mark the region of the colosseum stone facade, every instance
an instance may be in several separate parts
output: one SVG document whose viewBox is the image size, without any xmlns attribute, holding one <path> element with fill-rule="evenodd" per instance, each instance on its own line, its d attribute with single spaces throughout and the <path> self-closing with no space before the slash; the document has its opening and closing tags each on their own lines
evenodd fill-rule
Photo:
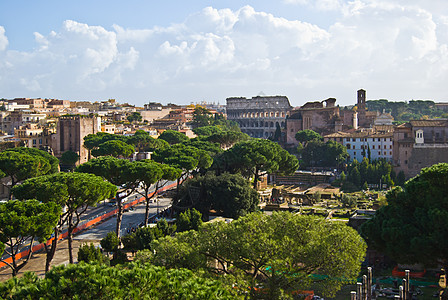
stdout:
<svg viewBox="0 0 448 300">
<path fill-rule="evenodd" d="M 257 96 L 250 99 L 242 97 L 232 97 L 226 99 L 227 105 L 227 119 L 238 123 L 242 132 L 247 134 L 252 137 L 261 138 L 268 138 L 273 136 L 277 127 L 285 128 L 286 117 L 292 108 L 288 99 L 286 96 Z"/>
</svg>

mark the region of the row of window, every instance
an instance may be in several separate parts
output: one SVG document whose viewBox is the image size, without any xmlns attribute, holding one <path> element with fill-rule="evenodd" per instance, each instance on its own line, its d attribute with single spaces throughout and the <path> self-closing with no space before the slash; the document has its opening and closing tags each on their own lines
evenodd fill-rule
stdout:
<svg viewBox="0 0 448 300">
<path fill-rule="evenodd" d="M 387 151 L 384 151 L 383 154 L 385 156 L 387 156 Z M 378 156 L 381 156 L 381 153 L 383 152 L 379 151 L 378 152 Z M 392 156 L 392 151 L 389 151 L 389 155 Z M 354 155 L 355 157 L 357 152 L 355 151 L 354 151 Z"/>
<path fill-rule="evenodd" d="M 249 118 L 268 117 L 278 117 L 285 118 L 286 116 L 285 112 L 243 112 L 239 113 L 229 113 L 228 116 L 238 118 Z"/>
<path fill-rule="evenodd" d="M 382 139 L 384 142 L 389 141 L 390 141 L 390 138 L 363 138 L 359 138 L 358 141 L 365 142 L 366 142 L 371 139 L 371 142 L 375 142 L 375 139 L 376 139 L 377 142 L 380 142 L 381 140 Z M 356 138 L 346 138 L 346 140 L 348 143 L 351 139 L 352 142 L 354 142 L 358 139 Z"/>
<path fill-rule="evenodd" d="M 246 127 L 266 127 L 266 128 L 270 127 L 272 128 L 277 126 L 277 124 L 284 128 L 285 124 L 285 122 L 280 122 L 282 123 L 277 122 L 276 121 L 274 125 L 274 122 L 266 122 L 260 121 L 262 122 L 250 122 L 252 123 L 239 122 L 239 124 L 241 128 Z"/>
<path fill-rule="evenodd" d="M 358 141 L 363 142 L 373 142 L 378 141 L 376 142 L 381 142 L 381 139 L 383 142 L 387 142 L 390 141 L 390 138 L 345 138 L 345 141 L 348 142 L 354 142 Z M 332 140 L 342 142 L 344 138 L 340 137 L 342 138 L 332 138 Z"/>
<path fill-rule="evenodd" d="M 347 144 L 345 145 L 347 149 L 356 149 L 356 147 L 357 146 L 353 145 L 353 148 L 351 144 Z M 392 145 L 383 145 L 383 149 L 392 149 Z M 372 148 L 370 149 L 377 149 L 381 149 L 381 145 L 377 145 L 377 148 L 374 146 L 376 145 L 372 145 Z M 362 145 L 361 144 L 360 149 L 368 149 L 368 146 L 366 145 Z"/>
</svg>

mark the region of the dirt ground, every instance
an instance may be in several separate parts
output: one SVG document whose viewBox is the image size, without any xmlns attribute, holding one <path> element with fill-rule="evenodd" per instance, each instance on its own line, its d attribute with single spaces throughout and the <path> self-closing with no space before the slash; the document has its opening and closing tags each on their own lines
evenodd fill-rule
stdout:
<svg viewBox="0 0 448 300">
<path fill-rule="evenodd" d="M 44 251 L 40 253 L 33 253 L 32 258 L 28 261 L 27 265 L 23 267 L 20 271 L 18 275 L 20 277 L 26 272 L 32 272 L 36 273 L 39 277 L 43 277 L 45 274 L 45 264 L 46 256 Z M 64 240 L 59 242 L 57 250 L 51 264 L 53 266 L 65 264 L 65 265 L 69 263 L 68 240 Z M 92 243 L 95 245 L 99 245 L 100 240 L 85 240 L 81 241 L 77 240 L 73 240 L 73 254 L 75 262 L 77 261 L 77 255 L 79 246 L 85 243 Z M 4 281 L 12 277 L 10 268 L 7 266 L 0 270 L 0 282 Z"/>
</svg>

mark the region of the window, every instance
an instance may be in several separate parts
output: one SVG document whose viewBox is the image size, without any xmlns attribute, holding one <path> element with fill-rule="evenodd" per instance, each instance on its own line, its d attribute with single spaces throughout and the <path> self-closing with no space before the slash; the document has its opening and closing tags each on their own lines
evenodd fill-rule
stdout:
<svg viewBox="0 0 448 300">
<path fill-rule="evenodd" d="M 355 138 L 352 138 L 352 142 L 355 142 Z"/>
<path fill-rule="evenodd" d="M 372 149 L 375 149 L 375 145 L 374 146 L 373 144 Z"/>
<path fill-rule="evenodd" d="M 351 145 L 350 144 L 346 144 L 346 147 L 347 149 L 351 149 Z"/>
<path fill-rule="evenodd" d="M 33 145 L 36 145 L 36 141 L 37 140 L 33 139 Z"/>
<path fill-rule="evenodd" d="M 378 155 L 381 156 L 381 151 L 378 151 Z"/>
<path fill-rule="evenodd" d="M 356 155 L 356 150 L 354 153 L 355 157 Z"/>
</svg>

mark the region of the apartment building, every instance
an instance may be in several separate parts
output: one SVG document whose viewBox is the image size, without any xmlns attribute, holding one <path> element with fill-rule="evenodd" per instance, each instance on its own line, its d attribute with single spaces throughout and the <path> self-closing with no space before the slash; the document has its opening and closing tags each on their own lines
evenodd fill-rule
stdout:
<svg viewBox="0 0 448 300">
<path fill-rule="evenodd" d="M 400 125 L 396 127 L 394 132 L 393 157 L 393 164 L 396 172 L 403 171 L 408 179 L 420 173 L 421 169 L 437 163 L 448 162 L 448 120 L 414 120 Z"/>
<path fill-rule="evenodd" d="M 392 125 L 388 130 L 384 129 L 380 131 L 378 128 L 369 130 L 368 129 L 345 132 L 339 132 L 327 135 L 324 136 L 324 141 L 333 140 L 345 146 L 350 157 L 350 161 L 356 160 L 360 162 L 365 157 L 369 158 L 372 160 L 381 159 L 385 159 L 392 162 L 393 156 L 393 129 Z"/>
</svg>

